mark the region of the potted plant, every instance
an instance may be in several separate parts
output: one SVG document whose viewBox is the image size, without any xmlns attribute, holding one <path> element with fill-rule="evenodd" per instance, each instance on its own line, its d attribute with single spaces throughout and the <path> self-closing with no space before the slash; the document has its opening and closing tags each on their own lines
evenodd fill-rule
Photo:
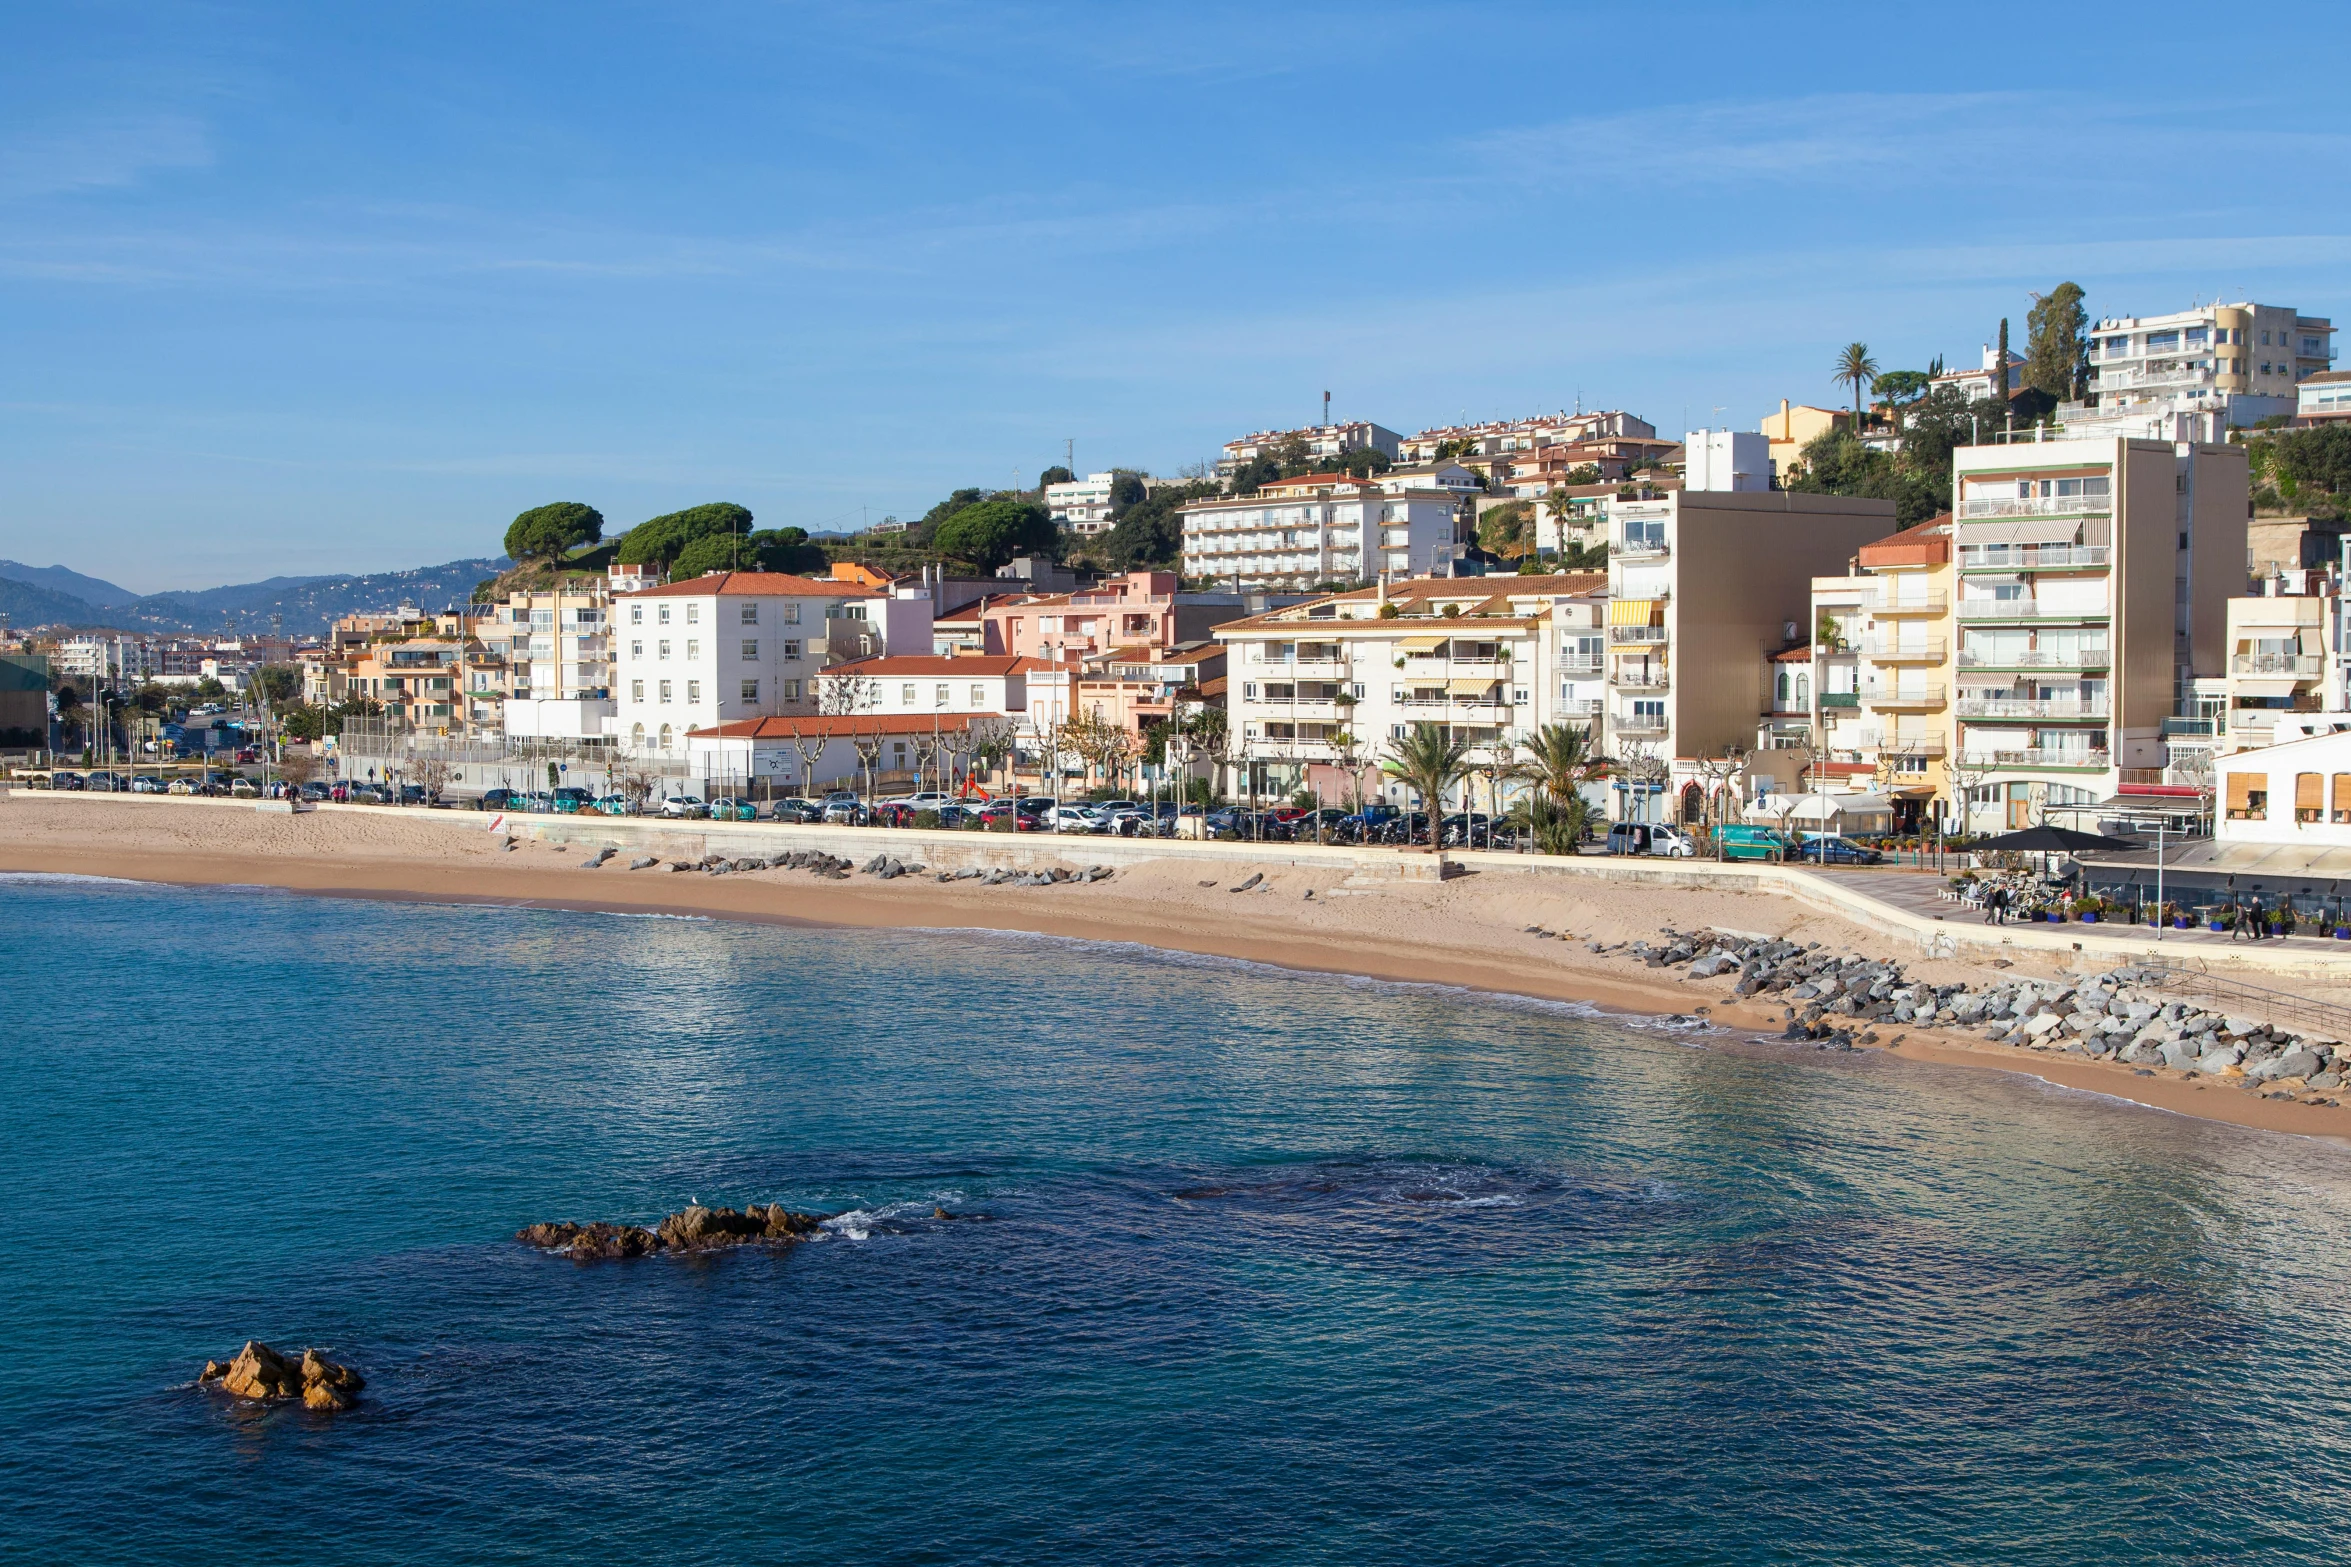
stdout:
<svg viewBox="0 0 2351 1567">
<path fill-rule="evenodd" d="M 2082 923 L 2097 923 L 2106 909 L 2105 901 L 2093 895 L 2077 898 L 2074 905 L 2076 914 Z"/>
</svg>

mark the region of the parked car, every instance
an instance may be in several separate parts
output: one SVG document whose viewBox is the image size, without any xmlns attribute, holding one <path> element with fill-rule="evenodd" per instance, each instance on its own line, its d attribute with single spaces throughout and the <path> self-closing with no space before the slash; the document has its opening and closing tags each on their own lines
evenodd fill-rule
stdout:
<svg viewBox="0 0 2351 1567">
<path fill-rule="evenodd" d="M 144 794 L 160 794 L 165 792 L 166 785 L 163 779 L 147 776 L 138 776 L 133 778 L 130 792 Z"/>
<path fill-rule="evenodd" d="M 1743 824 L 1728 824 L 1716 830 L 1716 839 L 1724 859 L 1782 861 L 1790 856 L 1794 846 L 1784 834 L 1773 828 Z"/>
<path fill-rule="evenodd" d="M 345 796 L 347 803 L 376 805 L 386 803 L 386 794 L 382 787 L 372 783 L 355 783 L 348 786 Z"/>
<path fill-rule="evenodd" d="M 660 810 L 661 816 L 671 819 L 703 819 L 709 815 L 708 807 L 698 798 L 682 794 L 673 794 L 663 799 Z"/>
<path fill-rule="evenodd" d="M 909 800 L 901 799 L 882 802 L 872 808 L 869 815 L 869 821 L 871 825 L 895 828 L 913 827 L 918 808 Z"/>
<path fill-rule="evenodd" d="M 183 777 L 172 780 L 168 785 L 166 791 L 170 796 L 194 796 L 197 792 L 197 783 L 187 778 Z"/>
<path fill-rule="evenodd" d="M 255 799 L 260 797 L 261 791 L 252 779 L 238 775 L 229 785 L 229 795 L 234 798 L 247 799 Z"/>
<path fill-rule="evenodd" d="M 1812 833 L 1805 835 L 1798 851 L 1799 858 L 1817 863 L 1872 865 L 1881 863 L 1884 857 L 1880 852 L 1835 833 Z"/>
<path fill-rule="evenodd" d="M 1019 802 L 1009 799 L 997 799 L 986 802 L 970 815 L 972 825 L 991 830 L 1006 831 L 1004 823 L 1011 822 L 1011 830 L 1017 832 L 1031 832 L 1041 830 L 1039 813 L 1022 810 Z"/>
<path fill-rule="evenodd" d="M 510 812 L 521 808 L 523 796 L 516 791 L 503 786 L 494 786 L 485 790 L 476 803 L 476 809 L 487 812 L 506 811 Z"/>
<path fill-rule="evenodd" d="M 51 788 L 60 791 L 83 791 L 86 787 L 86 780 L 78 773 L 71 771 L 54 771 L 51 775 Z"/>
<path fill-rule="evenodd" d="M 301 785 L 299 791 L 301 799 L 313 803 L 319 803 L 330 799 L 331 787 L 323 781 L 312 780 Z"/>
<path fill-rule="evenodd" d="M 610 793 L 593 798 L 589 807 L 594 813 L 612 816 L 624 816 L 630 814 L 629 803 L 625 795 L 617 793 Z"/>
<path fill-rule="evenodd" d="M 806 823 L 821 820 L 823 808 L 819 802 L 799 797 L 788 797 L 774 800 L 767 809 L 771 819 L 780 822 Z"/>
<path fill-rule="evenodd" d="M 1105 824 L 1089 807 L 1073 804 L 1056 806 L 1049 819 L 1049 827 L 1052 831 L 1070 833 L 1097 833 L 1104 830 Z"/>
<path fill-rule="evenodd" d="M 579 814 L 589 811 L 592 807 L 594 797 L 591 791 L 583 787 L 563 786 L 550 791 L 552 806 L 555 812 L 561 814 Z"/>
<path fill-rule="evenodd" d="M 737 797 L 720 797 L 709 802 L 708 811 L 709 819 L 723 821 L 752 821 L 757 819 L 757 807 L 755 801 Z"/>
<path fill-rule="evenodd" d="M 954 801 L 954 795 L 939 791 L 924 791 L 904 796 L 895 797 L 887 803 L 908 805 L 917 810 L 935 810 Z"/>
<path fill-rule="evenodd" d="M 1653 855 L 1678 858 L 1692 858 L 1697 852 L 1695 842 L 1679 829 L 1663 824 L 1621 822 L 1611 825 L 1606 840 L 1606 852 L 1612 855 Z"/>
</svg>

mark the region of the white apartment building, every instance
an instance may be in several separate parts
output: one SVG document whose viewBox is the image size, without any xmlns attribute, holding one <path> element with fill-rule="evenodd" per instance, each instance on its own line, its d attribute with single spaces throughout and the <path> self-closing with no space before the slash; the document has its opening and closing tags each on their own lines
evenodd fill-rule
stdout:
<svg viewBox="0 0 2351 1567">
<path fill-rule="evenodd" d="M 2069 438 L 2126 436 L 2176 440 L 2185 431 L 2205 440 L 2219 439 L 2223 431 L 2298 412 L 2300 383 L 2330 369 L 2335 356 L 2332 322 L 2288 308 L 2242 303 L 2208 305 L 2156 317 L 2101 318 L 2091 331 L 2089 396 L 2082 402 L 2060 405 L 2059 416 Z"/>
<path fill-rule="evenodd" d="M 1439 449 L 1450 445 L 1454 455 L 1489 457 L 1520 452 L 1534 452 L 1550 446 L 1613 438 L 1654 440 L 1658 432 L 1652 424 L 1621 410 L 1578 412 L 1426 429 L 1401 441 L 1397 455 L 1405 463 L 1433 462 Z"/>
<path fill-rule="evenodd" d="M 931 644 L 931 600 L 927 589 L 890 589 L 776 573 L 716 572 L 702 577 L 614 596 L 616 738 L 627 749 L 680 752 L 686 732 L 751 719 L 815 712 L 814 677 L 833 664 L 885 654 L 894 647 L 927 653 Z"/>
<path fill-rule="evenodd" d="M 1323 474 L 1266 484 L 1257 495 L 1210 498 L 1181 507 L 1184 528 L 1183 569 L 1186 576 L 1216 578 L 1249 586 L 1308 588 L 1331 582 L 1358 582 L 1386 573 L 1399 577 L 1438 568 L 1452 559 L 1466 500 L 1441 488 L 1392 490 L 1375 481 Z"/>
<path fill-rule="evenodd" d="M 2221 673 L 2227 601 L 2243 584 L 2248 493 L 2246 454 L 2241 446 L 2108 437 L 1968 447 L 1955 451 L 1957 598 L 1953 604 L 1956 782 L 1968 791 L 1969 826 L 1992 830 L 2029 824 L 2041 809 L 2090 806 L 2116 794 L 2123 783 L 2157 780 L 2166 761 L 2166 722 L 2192 704 L 2196 677 Z"/>
<path fill-rule="evenodd" d="M 1270 797 L 1306 787 L 1334 805 L 1362 794 L 1403 803 L 1407 790 L 1382 778 L 1378 765 L 1390 743 L 1422 724 L 1437 724 L 1466 739 L 1487 759 L 1507 759 L 1546 722 L 1592 723 L 1598 712 L 1606 578 L 1589 573 L 1548 577 L 1418 578 L 1319 598 L 1214 628 L 1226 649 L 1227 760 L 1242 791 Z"/>
<path fill-rule="evenodd" d="M 1300 443 L 1310 461 L 1334 458 L 1356 450 L 1373 449 L 1394 460 L 1398 455 L 1402 436 L 1369 420 L 1315 425 L 1291 430 L 1271 430 L 1255 432 L 1224 444 L 1216 469 L 1220 477 L 1229 479 L 1235 472 L 1260 457 L 1275 454 L 1294 441 Z"/>
<path fill-rule="evenodd" d="M 612 583 L 607 579 L 579 578 L 554 591 L 513 593 L 477 630 L 489 659 L 467 668 L 462 703 L 467 726 L 476 732 L 503 730 L 509 736 L 582 738 L 602 735 L 613 714 L 612 691 L 614 652 L 611 635 Z"/>
<path fill-rule="evenodd" d="M 1743 492 L 1765 492 L 1771 490 L 1773 473 L 1769 440 L 1762 431 L 1694 430 L 1685 436 L 1684 487 L 1695 490 Z"/>
<path fill-rule="evenodd" d="M 2012 350 L 2007 355 L 2004 376 L 1999 373 L 2000 350 L 1990 343 L 1981 346 L 1979 366 L 1970 369 L 1948 370 L 1934 377 L 1931 384 L 1934 389 L 1952 388 L 1969 400 L 2003 400 L 2021 389 L 2024 358 Z M 1995 391 L 1995 380 L 2005 382 L 1999 391 Z"/>
<path fill-rule="evenodd" d="M 1066 699 L 1052 696 L 1076 677 L 1076 667 L 1028 657 L 977 654 L 942 656 L 916 654 L 874 657 L 836 664 L 818 676 L 820 690 L 829 685 L 855 694 L 857 712 L 898 716 L 944 714 L 968 716 L 1021 716 L 1030 712 L 1032 684 L 1044 711 L 1066 711 Z"/>
<path fill-rule="evenodd" d="M 2212 725 L 2215 748 L 2223 754 L 2279 743 L 2296 736 L 2298 725 L 2317 713 L 2345 714 L 2343 675 L 2343 599 L 2323 572 L 2296 572 L 2264 580 L 2262 595 L 2230 598 L 2226 606 L 2225 700 Z"/>
<path fill-rule="evenodd" d="M 1087 475 L 1082 479 L 1048 485 L 1045 489 L 1046 506 L 1054 521 L 1068 525 L 1076 534 L 1089 537 L 1107 531 L 1111 525 L 1112 489 L 1117 474 L 1114 470 Z"/>
<path fill-rule="evenodd" d="M 2306 376 L 2298 389 L 2296 422 L 2303 426 L 2351 420 L 2351 372 L 2325 370 Z"/>
</svg>

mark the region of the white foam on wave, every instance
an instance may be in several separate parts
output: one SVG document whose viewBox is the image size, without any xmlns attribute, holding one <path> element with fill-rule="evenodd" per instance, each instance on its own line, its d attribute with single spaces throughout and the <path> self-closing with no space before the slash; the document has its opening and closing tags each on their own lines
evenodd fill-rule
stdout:
<svg viewBox="0 0 2351 1567">
<path fill-rule="evenodd" d="M 83 885 L 129 887 L 162 887 L 168 884 L 135 878 L 101 876 L 73 873 L 5 871 L 0 873 L 0 885 Z"/>
<path fill-rule="evenodd" d="M 947 1203 L 963 1201 L 961 1192 L 941 1192 L 924 1198 L 905 1200 L 876 1207 L 851 1209 L 823 1221 L 821 1228 L 853 1242 L 863 1242 L 869 1239 L 875 1227 L 906 1216 L 929 1217 L 934 1209 Z"/>
</svg>

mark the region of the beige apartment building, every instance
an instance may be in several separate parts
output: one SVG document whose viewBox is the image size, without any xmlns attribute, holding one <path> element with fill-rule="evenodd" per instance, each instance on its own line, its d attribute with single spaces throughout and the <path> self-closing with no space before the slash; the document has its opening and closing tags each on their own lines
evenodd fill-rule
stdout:
<svg viewBox="0 0 2351 1567">
<path fill-rule="evenodd" d="M 1968 791 L 1968 825 L 1989 831 L 2028 824 L 2046 811 L 2088 808 L 2114 796 L 2124 782 L 2158 780 L 2166 761 L 2166 720 L 2189 709 L 2197 678 L 2222 672 L 2229 600 L 2243 592 L 2248 488 L 2246 453 L 2236 445 L 2109 437 L 1961 448 L 1955 455 L 1957 596 L 1952 604 L 1955 782 Z"/>
<path fill-rule="evenodd" d="M 1621 761 L 1614 812 L 1619 819 L 1662 820 L 1703 809 L 1706 761 L 1756 746 L 1758 714 L 1771 712 L 1770 657 L 1810 636 L 1812 577 L 1844 569 L 1863 545 L 1892 531 L 1895 511 L 1890 501 L 1773 491 L 1684 490 L 1649 499 L 1611 502 L 1606 750 Z"/>
</svg>

